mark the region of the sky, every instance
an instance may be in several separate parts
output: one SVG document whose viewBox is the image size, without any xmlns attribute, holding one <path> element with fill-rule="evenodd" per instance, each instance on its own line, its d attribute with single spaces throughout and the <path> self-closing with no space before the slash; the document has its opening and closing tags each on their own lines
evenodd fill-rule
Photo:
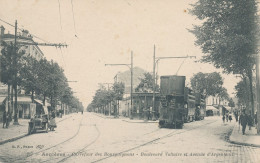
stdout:
<svg viewBox="0 0 260 163">
<path fill-rule="evenodd" d="M 4 20 L 14 25 L 16 19 L 18 23 L 18 28 L 27 29 L 32 34 L 50 43 L 64 43 L 69 44 L 67 48 L 46 47 L 42 46 L 40 48 L 48 60 L 53 60 L 59 64 L 64 70 L 64 72 L 69 81 L 76 81 L 78 82 L 68 82 L 76 97 L 78 97 L 85 107 L 91 102 L 99 83 L 112 83 L 114 77 L 119 71 L 123 72 L 129 70 L 127 66 L 105 66 L 105 64 L 130 64 L 131 60 L 131 50 L 134 55 L 133 64 L 149 72 L 153 71 L 153 64 L 154 44 L 156 57 L 165 57 L 196 56 L 196 59 L 175 59 L 159 60 L 158 75 L 179 75 L 186 76 L 188 83 L 190 77 L 194 74 L 199 72 L 208 73 L 216 71 L 221 72 L 223 70 L 216 69 L 210 64 L 194 62 L 199 60 L 203 55 L 199 47 L 194 46 L 195 36 L 188 31 L 195 24 L 201 23 L 196 18 L 188 13 L 191 4 L 197 2 L 195 0 L 106 0 L 0 0 L 0 19 Z M 229 95 L 234 97 L 234 87 L 240 79 L 230 75 L 223 74 L 224 82 L 224 87 L 227 88 Z M 14 28 L 0 21 L 0 25 L 4 25 L 6 32 L 14 33 Z M 43 42 L 43 41 L 34 37 L 35 42 Z"/>
</svg>

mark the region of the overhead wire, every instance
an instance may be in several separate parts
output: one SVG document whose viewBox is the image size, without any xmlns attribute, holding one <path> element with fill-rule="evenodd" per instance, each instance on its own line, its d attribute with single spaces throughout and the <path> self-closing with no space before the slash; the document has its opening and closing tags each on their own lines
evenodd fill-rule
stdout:
<svg viewBox="0 0 260 163">
<path fill-rule="evenodd" d="M 77 37 L 77 33 L 75 23 L 74 10 L 73 4 L 73 0 L 69 1 L 71 2 L 72 12 L 73 17 L 74 29 L 75 33 L 75 37 Z"/>
<path fill-rule="evenodd" d="M 64 40 L 63 33 L 62 23 L 61 18 L 61 9 L 60 4 L 61 6 L 60 1 L 61 0 L 58 0 L 59 8 L 59 13 L 60 21 L 61 35 L 62 40 Z M 64 70 L 65 70 L 67 66 L 66 65 L 64 58 L 63 52 L 62 52 L 61 48 L 59 48 L 60 50 L 61 55 L 62 59 L 61 57 L 62 61 L 62 64 L 64 68 Z M 56 48 L 57 49 L 57 53 L 58 53 L 58 49 Z"/>
<path fill-rule="evenodd" d="M 62 29 L 61 16 L 60 1 L 61 0 L 58 0 L 59 7 L 59 11 L 60 21 L 60 25 L 62 31 Z"/>
<path fill-rule="evenodd" d="M 30 35 L 44 42 L 49 43 L 50 43 L 50 42 L 43 39 L 31 33 L 30 34 Z M 15 25 L 13 25 L 10 23 L 0 18 L 0 22 L 1 21 L 13 27 L 15 27 Z M 24 31 L 26 31 L 24 29 L 17 27 L 17 29 L 23 32 Z"/>
</svg>

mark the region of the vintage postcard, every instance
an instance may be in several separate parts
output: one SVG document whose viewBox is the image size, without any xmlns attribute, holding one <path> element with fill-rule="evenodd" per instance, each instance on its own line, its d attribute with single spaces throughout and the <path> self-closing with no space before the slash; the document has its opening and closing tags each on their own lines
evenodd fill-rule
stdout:
<svg viewBox="0 0 260 163">
<path fill-rule="evenodd" d="M 0 162 L 61 163 L 91 163 L 98 162 L 125 163 L 140 162 L 144 163 L 201 162 L 209 163 L 214 162 L 245 162 L 256 163 L 260 162 L 260 125 L 257 120 L 260 116 L 259 36 L 259 0 L 57 0 L 0 0 L 0 148 Z"/>
</svg>

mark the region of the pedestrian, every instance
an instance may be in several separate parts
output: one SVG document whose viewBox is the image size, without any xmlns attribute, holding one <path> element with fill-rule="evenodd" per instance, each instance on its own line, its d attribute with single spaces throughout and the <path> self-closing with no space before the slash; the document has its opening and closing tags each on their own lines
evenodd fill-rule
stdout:
<svg viewBox="0 0 260 163">
<path fill-rule="evenodd" d="M 55 111 L 52 111 L 49 125 L 51 131 L 53 131 L 55 130 L 53 129 L 57 127 L 55 119 L 56 115 L 55 116 Z"/>
<path fill-rule="evenodd" d="M 248 117 L 245 112 L 246 111 L 242 111 L 242 113 L 239 118 L 239 126 L 241 123 L 242 129 L 242 133 L 244 136 L 245 132 L 246 126 L 248 123 Z"/>
<path fill-rule="evenodd" d="M 228 114 L 229 115 L 227 111 L 226 116 L 226 122 L 228 122 L 228 116 L 229 118 Z"/>
<path fill-rule="evenodd" d="M 5 110 L 4 109 L 3 116 L 3 127 L 4 129 L 6 125 L 7 128 L 7 115 Z"/>
<path fill-rule="evenodd" d="M 6 119 L 7 117 L 6 122 L 6 128 L 8 128 L 9 124 L 12 120 L 11 113 L 7 113 Z"/>
<path fill-rule="evenodd" d="M 224 114 L 222 118 L 223 122 L 224 124 L 225 122 L 225 116 Z"/>
<path fill-rule="evenodd" d="M 249 114 L 248 118 L 248 122 L 249 130 L 251 130 L 251 128 L 253 125 L 253 119 Z"/>
<path fill-rule="evenodd" d="M 232 120 L 232 115 L 230 113 L 228 116 L 229 118 L 230 123 Z"/>
<path fill-rule="evenodd" d="M 256 129 L 257 129 L 257 122 L 258 124 L 257 119 L 257 111 L 255 114 L 255 117 L 254 117 Z"/>
<path fill-rule="evenodd" d="M 235 116 L 236 122 L 238 122 L 238 112 L 236 110 L 234 114 Z"/>
</svg>

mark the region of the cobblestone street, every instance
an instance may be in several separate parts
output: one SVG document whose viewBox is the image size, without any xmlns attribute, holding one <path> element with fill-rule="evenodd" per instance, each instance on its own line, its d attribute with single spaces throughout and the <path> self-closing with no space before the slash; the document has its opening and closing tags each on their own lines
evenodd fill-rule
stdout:
<svg viewBox="0 0 260 163">
<path fill-rule="evenodd" d="M 4 144 L 0 146 L 0 157 L 2 162 L 135 162 L 188 162 L 193 159 L 196 162 L 259 162 L 260 148 L 247 146 L 236 145 L 228 142 L 228 138 L 234 126 L 235 122 L 227 123 L 223 124 L 220 117 L 207 117 L 202 121 L 197 121 L 190 123 L 186 123 L 183 129 L 159 129 L 157 123 L 129 123 L 120 119 L 106 119 L 89 113 L 75 114 L 71 117 L 58 123 L 58 127 L 54 132 L 44 133 L 37 133 L 23 138 L 16 141 Z"/>
</svg>

